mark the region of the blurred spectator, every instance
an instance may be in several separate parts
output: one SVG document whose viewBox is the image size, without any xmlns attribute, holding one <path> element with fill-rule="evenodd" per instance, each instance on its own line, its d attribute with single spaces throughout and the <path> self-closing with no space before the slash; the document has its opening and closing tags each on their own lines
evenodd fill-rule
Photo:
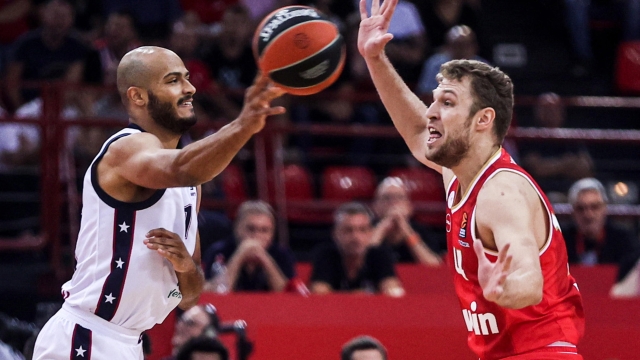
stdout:
<svg viewBox="0 0 640 360">
<path fill-rule="evenodd" d="M 171 25 L 183 14 L 178 0 L 138 0 L 134 1 L 126 0 L 102 0 L 103 5 L 104 15 L 107 16 L 114 12 L 126 10 L 132 13 L 136 21 L 139 37 L 145 45 L 157 45 L 162 44 L 169 34 Z"/>
<path fill-rule="evenodd" d="M 416 87 L 416 93 L 419 95 L 426 95 L 431 96 L 431 92 L 437 88 L 438 84 L 436 77 L 440 70 L 441 65 L 451 60 L 458 59 L 469 59 L 476 60 L 488 63 L 488 61 L 478 56 L 478 45 L 475 33 L 471 28 L 465 25 L 459 25 L 451 28 L 446 35 L 446 42 L 440 51 L 428 58 L 424 63 L 418 83 Z"/>
<path fill-rule="evenodd" d="M 198 337 L 190 340 L 181 348 L 176 357 L 176 360 L 229 360 L 229 352 L 221 342 L 217 338 L 205 337 Z"/>
<path fill-rule="evenodd" d="M 616 225 L 607 218 L 607 204 L 608 198 L 604 186 L 597 180 L 593 178 L 586 178 L 578 181 L 572 185 L 569 191 L 569 201 L 573 209 L 573 224 L 563 231 L 567 247 L 569 260 L 570 263 L 586 265 L 605 264 L 618 264 L 617 282 L 623 279 L 632 268 L 640 257 L 640 242 L 635 234 Z"/>
<path fill-rule="evenodd" d="M 572 181 L 593 175 L 594 163 L 584 144 L 573 142 L 548 142 L 541 146 L 538 142 L 530 145 L 519 143 L 522 165 L 538 182 L 544 191 L 549 194 L 553 201 L 564 200 L 554 198 L 556 193 L 566 193 Z M 539 96 L 534 115 L 535 126 L 542 128 L 556 129 L 564 127 L 566 120 L 566 110 L 561 98 L 556 93 L 544 93 Z"/>
<path fill-rule="evenodd" d="M 236 4 L 240 0 L 180 0 L 181 7 L 186 13 L 191 12 L 197 15 L 199 19 L 202 23 L 210 25 L 219 22 L 222 18 L 224 13 L 229 6 Z"/>
<path fill-rule="evenodd" d="M 190 340 L 204 335 L 214 324 L 212 324 L 213 319 L 207 311 L 206 306 L 212 306 L 209 304 L 205 305 L 199 304 L 183 312 L 176 320 L 173 336 L 171 340 L 172 350 L 172 357 L 167 358 L 164 360 L 174 359 L 182 347 Z M 215 334 L 206 334 L 210 336 Z"/>
<path fill-rule="evenodd" d="M 323 244 L 317 250 L 314 257 L 311 279 L 311 292 L 319 294 L 324 294 L 336 291 L 349 291 L 371 293 L 377 292 L 391 296 L 404 296 L 404 290 L 395 272 L 393 258 L 385 249 L 371 245 L 373 215 L 366 205 L 356 202 L 342 204 L 334 213 L 333 243 Z"/>
<path fill-rule="evenodd" d="M 215 41 L 205 51 L 203 58 L 208 67 L 213 78 L 223 89 L 239 91 L 237 100 L 239 105 L 242 101 L 242 91 L 251 84 L 257 72 L 257 69 L 250 44 L 251 38 L 254 28 L 248 25 L 251 21 L 248 9 L 239 3 L 228 8 L 225 12 Z"/>
<path fill-rule="evenodd" d="M 204 252 L 203 260 L 206 280 L 205 290 L 220 292 L 217 276 L 224 274 L 216 274 L 224 265 L 230 291 L 283 291 L 288 282 L 295 275 L 293 254 L 290 249 L 285 248 L 274 242 L 275 229 L 276 225 L 272 207 L 264 201 L 247 201 L 240 205 L 236 216 L 233 237 L 226 240 L 215 243 Z"/>
<path fill-rule="evenodd" d="M 417 6 L 423 22 L 425 26 L 429 44 L 433 51 L 439 51 L 439 48 L 445 43 L 446 35 L 450 28 L 457 25 L 465 24 L 474 30 L 481 40 L 482 36 L 480 26 L 480 0 L 413 0 L 413 3 Z"/>
<path fill-rule="evenodd" d="M 269 13 L 273 11 L 282 7 L 296 4 L 298 2 L 295 0 L 240 0 L 240 2 L 248 9 L 250 16 L 254 23 L 258 23 Z"/>
<path fill-rule="evenodd" d="M 117 66 L 124 55 L 131 50 L 140 46 L 141 44 L 138 38 L 135 26 L 135 21 L 132 14 L 125 10 L 120 10 L 109 15 L 104 26 L 104 37 L 95 42 L 94 46 L 99 53 L 104 85 L 115 85 Z"/>
<path fill-rule="evenodd" d="M 25 34 L 18 39 L 15 45 L 14 51 L 7 68 L 6 90 L 12 111 L 38 96 L 38 91 L 34 89 L 26 89 L 21 91 L 22 81 L 56 80 L 58 79 L 73 83 L 79 83 L 82 79 L 84 68 L 83 62 L 87 53 L 87 48 L 75 37 L 71 34 L 74 17 L 74 10 L 70 3 L 65 0 L 49 0 L 41 9 L 41 27 Z"/>
<path fill-rule="evenodd" d="M 196 112 L 200 114 L 204 114 L 206 118 L 213 119 L 221 117 L 229 119 L 235 118 L 239 114 L 240 108 L 237 103 L 230 100 L 225 93 L 221 91 L 217 85 L 213 80 L 209 69 L 205 62 L 198 57 L 198 50 L 203 46 L 203 40 L 200 31 L 202 25 L 197 18 L 192 13 L 188 13 L 173 25 L 168 47 L 181 57 L 190 73 L 190 82 L 196 87 L 197 91 L 194 97 L 195 101 L 194 105 L 197 106 Z M 206 134 L 196 134 L 190 133 L 191 137 L 196 140 L 204 136 Z M 193 131 L 198 131 L 198 129 L 193 129 Z"/>
<path fill-rule="evenodd" d="M 375 338 L 366 335 L 364 336 L 359 336 L 352 339 L 343 345 L 340 360 L 387 360 L 387 352 L 385 347 Z"/>
<path fill-rule="evenodd" d="M 351 1 L 337 0 L 311 0 L 309 1 L 298 1 L 298 3 L 303 3 L 309 6 L 311 6 L 317 9 L 329 17 L 339 28 L 342 33 L 345 30 L 344 25 L 350 15 L 358 8 L 356 3 Z"/>
<path fill-rule="evenodd" d="M 410 263 L 414 262 L 430 266 L 437 266 L 441 264 L 441 259 L 432 249 L 440 250 L 437 242 L 428 235 L 425 229 L 420 227 L 410 220 L 413 214 L 413 207 L 404 183 L 399 177 L 387 177 L 377 186 L 373 206 L 374 213 L 379 220 L 373 231 L 371 242 L 374 246 L 382 245 L 389 248 L 393 255 L 396 262 Z M 426 245 L 423 239 L 432 240 L 433 249 Z"/>
<path fill-rule="evenodd" d="M 0 77 L 2 76 L 4 68 L 6 64 L 7 58 L 13 42 L 21 35 L 27 32 L 29 29 L 28 17 L 31 10 L 31 5 L 30 0 L 5 0 L 0 3 Z"/>
</svg>

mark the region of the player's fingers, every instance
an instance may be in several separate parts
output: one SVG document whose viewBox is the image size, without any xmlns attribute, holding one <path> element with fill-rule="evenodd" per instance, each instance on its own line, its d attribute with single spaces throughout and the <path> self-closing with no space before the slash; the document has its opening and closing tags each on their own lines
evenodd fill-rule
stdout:
<svg viewBox="0 0 640 360">
<path fill-rule="evenodd" d="M 268 103 L 277 98 L 285 94 L 286 92 L 285 90 L 276 86 L 272 86 L 261 93 L 258 101 L 262 102 L 266 102 Z"/>
<path fill-rule="evenodd" d="M 499 250 L 499 252 L 497 262 L 499 263 L 503 263 L 505 260 L 507 256 L 508 252 L 510 248 L 510 243 L 507 243 L 503 248 Z"/>
<path fill-rule="evenodd" d="M 276 106 L 278 107 L 268 108 L 262 109 L 257 111 L 257 115 L 266 116 L 278 115 L 283 114 L 287 111 L 286 110 L 285 108 L 281 106 Z"/>
<path fill-rule="evenodd" d="M 503 272 L 499 277 L 497 282 L 498 286 L 502 288 L 502 287 L 506 282 L 506 281 L 508 274 Z"/>
<path fill-rule="evenodd" d="M 368 18 L 368 14 L 366 8 L 366 0 L 360 0 L 359 4 L 359 8 L 361 17 L 361 20 L 364 20 Z"/>
<path fill-rule="evenodd" d="M 397 5 L 398 0 L 385 0 L 382 5 L 380 9 L 380 13 L 386 17 L 384 18 L 391 18 L 395 9 Z"/>
<path fill-rule="evenodd" d="M 381 47 L 383 47 L 393 39 L 393 35 L 389 33 L 387 33 L 384 35 L 379 37 L 375 40 L 376 46 Z"/>
<path fill-rule="evenodd" d="M 371 11 L 371 16 L 379 14 L 380 4 L 379 5 L 380 0 L 372 0 Z"/>
<path fill-rule="evenodd" d="M 256 79 L 254 83 L 257 89 L 261 90 L 267 87 L 270 81 L 270 79 L 259 71 Z"/>
<path fill-rule="evenodd" d="M 176 234 L 163 228 L 157 228 L 149 231 L 146 235 L 146 237 L 174 237 L 178 235 Z"/>
<path fill-rule="evenodd" d="M 511 265 L 513 257 L 510 254 L 506 259 L 503 266 L 503 271 L 508 274 L 510 270 Z"/>
</svg>

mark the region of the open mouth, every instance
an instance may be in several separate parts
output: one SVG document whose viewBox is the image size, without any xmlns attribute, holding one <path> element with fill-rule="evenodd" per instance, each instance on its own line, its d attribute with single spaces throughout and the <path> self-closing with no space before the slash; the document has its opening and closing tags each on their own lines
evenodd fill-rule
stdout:
<svg viewBox="0 0 640 360">
<path fill-rule="evenodd" d="M 178 106 L 183 107 L 187 107 L 192 108 L 193 106 L 193 99 L 191 98 L 187 98 L 189 99 L 182 99 L 178 102 Z"/>
<path fill-rule="evenodd" d="M 434 128 L 433 127 L 430 127 L 428 128 L 429 132 L 429 137 L 427 141 L 427 144 L 432 144 L 442 137 L 442 134 Z"/>
</svg>

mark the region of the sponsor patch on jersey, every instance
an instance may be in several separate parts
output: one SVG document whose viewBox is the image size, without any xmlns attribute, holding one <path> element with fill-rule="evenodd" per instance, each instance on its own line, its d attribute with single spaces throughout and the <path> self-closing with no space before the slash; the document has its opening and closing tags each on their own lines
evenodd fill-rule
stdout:
<svg viewBox="0 0 640 360">
<path fill-rule="evenodd" d="M 181 292 L 177 289 L 172 289 L 169 293 L 167 297 L 168 298 L 174 297 L 179 298 L 180 298 L 181 300 L 182 296 Z"/>
<path fill-rule="evenodd" d="M 459 239 L 458 241 L 461 246 L 468 248 L 470 247 L 470 244 L 469 243 Z"/>
<path fill-rule="evenodd" d="M 460 227 L 459 236 L 461 238 L 466 238 L 466 229 L 468 221 L 468 216 L 467 212 L 464 212 L 463 215 Z"/>
</svg>

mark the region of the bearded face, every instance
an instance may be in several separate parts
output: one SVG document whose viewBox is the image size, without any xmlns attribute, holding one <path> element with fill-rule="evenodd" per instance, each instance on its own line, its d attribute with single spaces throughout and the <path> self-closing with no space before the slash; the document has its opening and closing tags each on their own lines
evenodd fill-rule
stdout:
<svg viewBox="0 0 640 360">
<path fill-rule="evenodd" d="M 190 95 L 180 98 L 175 106 L 170 102 L 161 101 L 158 97 L 154 95 L 152 91 L 148 91 L 149 101 L 147 105 L 148 110 L 151 117 L 157 124 L 169 131 L 176 134 L 181 135 L 187 132 L 197 121 L 195 113 L 188 117 L 180 117 L 177 113 L 176 106 L 180 106 L 187 101 L 192 101 L 192 96 Z"/>
<path fill-rule="evenodd" d="M 443 144 L 432 152 L 427 152 L 426 157 L 429 160 L 439 165 L 447 168 L 451 168 L 456 166 L 466 157 L 470 147 L 470 133 L 472 116 L 465 121 L 464 127 L 457 131 L 450 133 Z"/>
</svg>

